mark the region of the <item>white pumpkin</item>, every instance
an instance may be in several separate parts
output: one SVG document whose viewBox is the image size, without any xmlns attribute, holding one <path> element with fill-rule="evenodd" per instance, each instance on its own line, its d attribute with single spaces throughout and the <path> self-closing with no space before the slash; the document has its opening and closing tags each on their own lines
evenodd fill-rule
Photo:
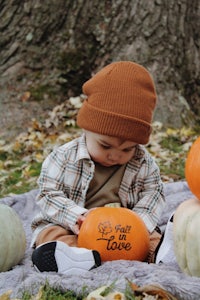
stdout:
<svg viewBox="0 0 200 300">
<path fill-rule="evenodd" d="M 200 202 L 197 198 L 193 198 L 185 201 L 180 204 L 176 210 L 174 216 L 173 234 L 174 242 L 174 249 L 177 261 L 181 270 L 189 275 L 194 276 L 200 277 Z"/>
<path fill-rule="evenodd" d="M 25 254 L 26 242 L 25 232 L 21 221 L 19 217 L 15 211 L 10 207 L 4 204 L 0 204 L 0 272 L 6 271 L 10 269 L 21 261 Z"/>
</svg>

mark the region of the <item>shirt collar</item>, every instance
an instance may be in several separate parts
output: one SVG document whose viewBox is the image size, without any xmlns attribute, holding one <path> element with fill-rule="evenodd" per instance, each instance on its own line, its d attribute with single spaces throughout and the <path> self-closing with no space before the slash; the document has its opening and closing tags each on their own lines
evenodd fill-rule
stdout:
<svg viewBox="0 0 200 300">
<path fill-rule="evenodd" d="M 79 160 L 88 159 L 86 160 L 91 160 L 90 156 L 87 149 L 85 135 L 84 133 L 78 138 L 77 145 L 77 154 L 76 158 L 75 163 L 79 161 Z"/>
</svg>

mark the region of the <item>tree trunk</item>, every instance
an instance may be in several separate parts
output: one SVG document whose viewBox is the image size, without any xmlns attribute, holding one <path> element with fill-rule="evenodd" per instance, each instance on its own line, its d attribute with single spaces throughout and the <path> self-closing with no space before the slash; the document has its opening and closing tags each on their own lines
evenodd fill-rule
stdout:
<svg viewBox="0 0 200 300">
<path fill-rule="evenodd" d="M 148 68 L 152 75 L 156 84 L 159 102 L 154 119 L 160 121 L 165 125 L 180 126 L 184 124 L 193 124 L 195 118 L 199 120 L 200 110 L 200 0 L 105 0 L 101 1 L 95 0 L 28 0 L 24 1 L 18 0 L 0 0 L 0 71 L 2 75 L 0 84 L 10 92 L 7 86 L 11 83 L 30 91 L 33 99 L 39 100 L 44 104 L 48 97 L 54 99 L 54 103 L 61 101 L 66 96 L 77 95 L 81 94 L 81 86 L 91 75 L 108 63 L 118 60 L 129 60 L 137 62 Z"/>
</svg>

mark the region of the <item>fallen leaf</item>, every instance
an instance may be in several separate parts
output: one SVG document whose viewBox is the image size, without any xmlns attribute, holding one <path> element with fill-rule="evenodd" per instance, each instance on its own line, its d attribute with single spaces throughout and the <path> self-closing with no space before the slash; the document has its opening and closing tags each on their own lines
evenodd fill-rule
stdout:
<svg viewBox="0 0 200 300">
<path fill-rule="evenodd" d="M 28 91 L 26 91 L 21 97 L 21 101 L 24 102 L 28 101 L 31 95 L 32 94 Z"/>
<path fill-rule="evenodd" d="M 40 300 L 44 299 L 43 294 L 44 287 L 42 286 L 41 286 L 37 294 L 36 295 L 31 297 L 31 300 Z"/>
<path fill-rule="evenodd" d="M 80 108 L 82 106 L 81 97 L 70 97 L 69 100 L 72 105 L 76 108 Z"/>
<path fill-rule="evenodd" d="M 177 298 L 173 296 L 170 292 L 166 291 L 165 289 L 158 285 L 146 285 L 141 287 L 136 285 L 136 284 L 129 281 L 130 287 L 131 287 L 133 291 L 136 296 L 142 296 L 145 294 L 155 296 L 159 296 L 159 297 L 155 299 L 164 300 L 178 300 Z"/>
<path fill-rule="evenodd" d="M 10 300 L 11 299 L 10 296 L 12 294 L 12 290 L 8 290 L 8 291 L 1 295 L 0 296 L 0 300 Z M 20 300 L 16 298 L 14 298 L 16 299 L 12 298 L 12 300 Z"/>
</svg>

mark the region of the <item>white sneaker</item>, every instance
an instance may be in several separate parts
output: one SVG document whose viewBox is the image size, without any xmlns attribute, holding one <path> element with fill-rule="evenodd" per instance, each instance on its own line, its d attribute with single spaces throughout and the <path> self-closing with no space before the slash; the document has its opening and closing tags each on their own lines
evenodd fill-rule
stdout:
<svg viewBox="0 0 200 300">
<path fill-rule="evenodd" d="M 175 254 L 174 251 L 173 232 L 173 214 L 169 219 L 167 223 L 165 231 L 161 239 L 161 241 L 156 252 L 157 252 L 155 262 L 156 264 L 160 264 L 162 263 L 167 264 L 171 264 L 175 262 L 176 262 Z"/>
<path fill-rule="evenodd" d="M 32 253 L 32 260 L 33 264 L 37 271 L 42 272 L 46 271 L 48 272 L 52 271 L 56 272 L 60 274 L 68 274 L 70 275 L 75 274 L 79 274 L 97 267 L 101 265 L 101 260 L 100 256 L 98 252 L 94 250 L 89 250 L 84 248 L 72 247 L 69 246 L 63 242 L 57 241 L 48 242 L 38 246 Z"/>
</svg>

